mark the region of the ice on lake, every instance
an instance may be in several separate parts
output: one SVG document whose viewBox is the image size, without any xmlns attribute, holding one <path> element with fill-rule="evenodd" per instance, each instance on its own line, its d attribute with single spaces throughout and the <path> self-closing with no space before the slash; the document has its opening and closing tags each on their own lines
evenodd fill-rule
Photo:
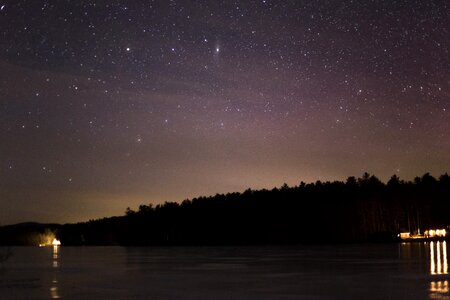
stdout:
<svg viewBox="0 0 450 300">
<path fill-rule="evenodd" d="M 449 286 L 447 242 L 441 242 L 361 245 L 274 247 L 179 247 L 157 248 L 95 247 L 18 247 L 10 248 L 13 255 L 0 265 L 0 299 L 214 299 L 450 299 Z M 0 253 L 7 251 L 0 248 Z"/>
</svg>

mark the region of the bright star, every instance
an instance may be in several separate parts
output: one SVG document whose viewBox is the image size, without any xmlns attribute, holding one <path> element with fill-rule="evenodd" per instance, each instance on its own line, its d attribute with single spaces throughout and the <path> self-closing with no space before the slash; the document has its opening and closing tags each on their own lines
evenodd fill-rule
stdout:
<svg viewBox="0 0 450 300">
<path fill-rule="evenodd" d="M 6 5 L 3 5 L 0 7 L 0 11 L 2 11 L 4 9 Z"/>
</svg>

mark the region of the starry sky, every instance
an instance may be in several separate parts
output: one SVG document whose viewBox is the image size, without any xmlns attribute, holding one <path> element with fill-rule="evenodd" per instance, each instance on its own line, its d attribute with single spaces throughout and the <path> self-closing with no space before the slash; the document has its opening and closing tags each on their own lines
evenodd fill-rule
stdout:
<svg viewBox="0 0 450 300">
<path fill-rule="evenodd" d="M 428 172 L 436 177 L 450 170 L 450 5 L 447 1 L 278 1 L 266 0 L 250 1 L 88 0 L 84 1 L 0 0 L 0 224 L 27 221 L 72 222 L 123 214 L 127 207 L 135 208 L 140 204 L 180 201 L 197 196 L 280 186 L 284 183 L 291 185 L 319 180 L 344 180 L 349 176 L 360 176 L 367 171 L 386 181 L 393 173 L 407 180 Z"/>
</svg>

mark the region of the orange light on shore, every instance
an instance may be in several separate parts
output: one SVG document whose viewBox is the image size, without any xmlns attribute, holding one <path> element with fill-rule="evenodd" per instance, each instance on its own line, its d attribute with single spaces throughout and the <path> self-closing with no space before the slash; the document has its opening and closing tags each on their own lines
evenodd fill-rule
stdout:
<svg viewBox="0 0 450 300">
<path fill-rule="evenodd" d="M 401 232 L 399 235 L 400 238 L 402 239 L 406 239 L 410 238 L 410 232 Z"/>
<path fill-rule="evenodd" d="M 445 237 L 447 236 L 446 229 L 429 229 L 424 232 L 424 236 L 427 237 L 431 238 L 438 237 Z"/>
<path fill-rule="evenodd" d="M 61 242 L 55 238 L 54 240 L 53 238 L 52 245 L 55 246 L 60 246 L 61 244 Z"/>
<path fill-rule="evenodd" d="M 446 235 L 446 230 L 444 229 L 437 229 L 436 231 L 436 235 L 440 237 L 445 237 Z"/>
</svg>

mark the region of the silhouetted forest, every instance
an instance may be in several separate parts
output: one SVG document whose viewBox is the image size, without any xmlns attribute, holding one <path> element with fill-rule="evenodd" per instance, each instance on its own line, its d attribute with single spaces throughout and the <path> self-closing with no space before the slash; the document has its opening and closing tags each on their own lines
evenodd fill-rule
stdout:
<svg viewBox="0 0 450 300">
<path fill-rule="evenodd" d="M 170 202 L 160 205 L 141 205 L 137 210 L 127 209 L 124 216 L 106 218 L 82 223 L 36 227 L 21 225 L 0 227 L 0 244 L 30 244 L 32 234 L 41 234 L 50 229 L 54 232 L 64 245 L 233 245 L 268 244 L 323 243 L 381 241 L 394 241 L 399 232 L 423 230 L 429 228 L 446 228 L 450 223 L 450 176 L 445 174 L 436 179 L 428 173 L 411 181 L 404 181 L 393 175 L 387 183 L 383 183 L 375 176 L 366 173 L 360 178 L 350 177 L 345 181 L 304 183 L 291 187 L 287 185 L 269 190 L 253 190 L 249 189 L 242 193 L 217 194 L 211 197 L 201 197 L 183 201 L 182 203 Z"/>
</svg>

